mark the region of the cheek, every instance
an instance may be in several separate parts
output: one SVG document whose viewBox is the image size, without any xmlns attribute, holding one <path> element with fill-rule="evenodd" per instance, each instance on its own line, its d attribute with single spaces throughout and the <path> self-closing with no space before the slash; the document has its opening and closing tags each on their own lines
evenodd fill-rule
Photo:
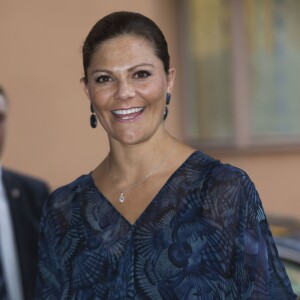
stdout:
<svg viewBox="0 0 300 300">
<path fill-rule="evenodd" d="M 94 107 L 94 109 L 99 110 L 101 110 L 101 108 L 105 107 L 105 106 L 108 101 L 105 99 L 107 99 L 106 94 L 98 90 L 93 90 L 89 92 L 89 97 Z"/>
<path fill-rule="evenodd" d="M 165 90 L 166 90 L 165 85 L 163 82 L 156 82 L 156 83 L 150 86 L 145 86 L 145 87 L 141 89 L 140 93 L 150 102 L 159 104 L 161 101 L 161 105 L 164 104 L 165 94 L 166 93 Z"/>
</svg>

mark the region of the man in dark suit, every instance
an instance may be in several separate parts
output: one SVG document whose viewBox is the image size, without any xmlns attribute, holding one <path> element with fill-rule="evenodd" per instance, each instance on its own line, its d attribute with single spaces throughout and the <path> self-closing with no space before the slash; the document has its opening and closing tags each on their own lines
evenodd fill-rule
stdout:
<svg viewBox="0 0 300 300">
<path fill-rule="evenodd" d="M 0 164 L 0 174 L 1 178 L 0 183 L 0 300 L 32 300 L 34 296 L 35 281 L 37 266 L 37 254 L 40 218 L 43 201 L 48 197 L 49 191 L 48 187 L 44 182 L 31 177 L 20 174 L 4 168 Z M 7 105 L 8 106 L 6 95 L 0 86 L 0 158 L 2 153 L 6 130 Z"/>
</svg>

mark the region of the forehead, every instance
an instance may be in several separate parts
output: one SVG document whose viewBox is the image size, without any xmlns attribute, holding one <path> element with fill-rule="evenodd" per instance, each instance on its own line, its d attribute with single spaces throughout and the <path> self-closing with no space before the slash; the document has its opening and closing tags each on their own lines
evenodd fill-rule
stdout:
<svg viewBox="0 0 300 300">
<path fill-rule="evenodd" d="M 99 45 L 92 58 L 91 65 L 100 63 L 101 64 L 118 65 L 122 64 L 149 63 L 159 63 L 160 59 L 156 56 L 154 47 L 152 43 L 148 40 L 142 37 L 135 35 L 124 34 L 120 36 L 107 40 Z"/>
<path fill-rule="evenodd" d="M 120 47 L 127 47 L 130 45 L 134 44 L 138 44 L 142 45 L 150 50 L 154 51 L 154 47 L 152 43 L 149 40 L 142 36 L 135 34 L 125 33 L 106 40 L 99 45 L 98 49 L 105 48 L 114 47 L 114 45 L 118 45 Z"/>
</svg>

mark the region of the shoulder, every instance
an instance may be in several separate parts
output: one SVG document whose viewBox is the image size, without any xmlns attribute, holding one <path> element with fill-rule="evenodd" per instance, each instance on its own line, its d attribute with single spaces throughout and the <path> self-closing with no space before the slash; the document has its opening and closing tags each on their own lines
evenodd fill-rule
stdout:
<svg viewBox="0 0 300 300">
<path fill-rule="evenodd" d="M 91 187 L 92 183 L 92 179 L 90 175 L 82 175 L 73 181 L 54 190 L 50 195 L 49 199 L 49 203 L 50 205 L 58 201 L 62 201 L 63 199 L 68 200 L 69 200 L 83 193 Z"/>
<path fill-rule="evenodd" d="M 28 186 L 34 189 L 35 188 L 39 189 L 41 188 L 49 190 L 48 184 L 44 180 L 36 178 L 36 177 L 18 172 L 5 168 L 3 168 L 3 180 L 9 182 L 14 182 L 14 184 L 18 184 L 24 186 Z"/>
<path fill-rule="evenodd" d="M 74 191 L 81 191 L 84 189 L 85 189 L 92 184 L 92 180 L 91 175 L 87 174 L 85 174 L 80 176 L 71 182 L 56 189 L 52 192 L 52 196 L 53 195 L 64 193 L 68 193 Z"/>
<path fill-rule="evenodd" d="M 260 204 L 260 201 L 254 184 L 247 173 L 238 167 L 227 164 L 215 159 L 210 156 L 205 154 L 200 151 L 197 151 L 192 155 L 188 169 L 189 174 L 188 178 L 198 178 L 196 183 L 206 195 L 217 200 L 221 199 L 223 203 L 227 201 L 233 204 L 237 202 L 243 203 L 248 202 Z"/>
<path fill-rule="evenodd" d="M 208 179 L 219 183 L 243 184 L 241 185 L 251 183 L 251 181 L 247 173 L 243 170 L 237 167 L 233 166 L 229 164 L 225 164 L 218 160 L 200 151 L 195 151 L 190 157 L 187 161 L 188 167 L 192 172 L 197 172 Z"/>
<path fill-rule="evenodd" d="M 44 204 L 42 212 L 41 227 L 46 228 L 51 223 L 54 227 L 63 229 L 69 221 L 68 220 L 71 211 L 80 211 L 80 207 L 83 200 L 84 201 L 85 197 L 88 197 L 87 193 L 91 188 L 93 183 L 92 179 L 90 175 L 83 175 L 75 180 L 54 190 L 47 199 Z"/>
<path fill-rule="evenodd" d="M 191 172 L 196 173 L 198 178 L 191 185 L 189 182 L 189 188 L 195 192 L 198 200 L 203 208 L 203 212 L 208 218 L 212 218 L 217 222 L 223 220 L 225 224 L 237 224 L 241 222 L 246 226 L 253 227 L 257 222 L 265 219 L 265 215 L 259 195 L 253 182 L 245 171 L 229 164 L 225 164 L 200 152 L 197 154 L 193 164 L 194 171 L 190 171 L 187 178 L 197 177 Z"/>
</svg>

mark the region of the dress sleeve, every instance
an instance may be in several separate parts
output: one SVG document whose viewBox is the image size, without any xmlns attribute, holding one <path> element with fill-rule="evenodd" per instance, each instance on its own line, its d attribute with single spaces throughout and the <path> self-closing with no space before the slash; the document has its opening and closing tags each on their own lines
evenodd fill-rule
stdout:
<svg viewBox="0 0 300 300">
<path fill-rule="evenodd" d="M 35 299 L 68 299 L 63 297 L 63 289 L 65 278 L 63 270 L 63 261 L 62 261 L 60 240 L 61 232 L 61 227 L 58 221 L 58 215 L 56 214 L 52 204 L 55 199 L 55 194 L 52 194 L 44 204 L 40 226 L 40 234 L 38 260 L 38 269 L 36 282 Z"/>
<path fill-rule="evenodd" d="M 247 269 L 253 284 L 248 289 L 247 293 L 249 297 L 245 297 L 245 299 L 270 300 L 285 300 L 296 299 L 297 296 L 293 293 L 290 282 L 282 262 L 279 257 L 277 249 L 269 227 L 265 213 L 260 199 L 254 185 L 246 174 L 242 179 L 242 184 L 244 188 L 244 210 L 242 224 L 242 238 L 244 245 L 244 251 L 245 269 Z"/>
</svg>

